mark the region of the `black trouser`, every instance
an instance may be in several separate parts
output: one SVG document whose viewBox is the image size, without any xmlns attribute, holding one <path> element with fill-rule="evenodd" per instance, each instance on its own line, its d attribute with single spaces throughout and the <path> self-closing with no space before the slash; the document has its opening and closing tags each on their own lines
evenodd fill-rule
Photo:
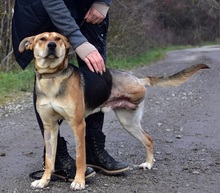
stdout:
<svg viewBox="0 0 220 193">
<path fill-rule="evenodd" d="M 87 38 L 87 40 L 97 48 L 99 52 L 102 56 L 105 62 L 106 60 L 106 39 L 108 27 L 108 18 L 106 18 L 101 24 L 93 25 L 95 24 L 90 24 L 85 22 L 81 24 L 81 31 L 83 35 Z M 94 114 L 87 117 L 86 120 L 86 134 L 88 138 L 90 135 L 90 130 L 102 131 L 103 124 L 104 120 L 104 113 L 100 112 Z M 34 106 L 36 115 L 39 126 L 42 133 L 43 135 L 44 130 L 42 121 L 36 109 L 36 103 L 37 99 L 35 91 L 35 84 L 37 83 L 34 83 L 34 96 L 33 94 Z M 79 67 L 85 66 L 86 65 L 83 60 L 81 60 L 78 56 L 77 59 Z M 58 124 L 61 124 L 62 120 L 61 122 Z"/>
</svg>

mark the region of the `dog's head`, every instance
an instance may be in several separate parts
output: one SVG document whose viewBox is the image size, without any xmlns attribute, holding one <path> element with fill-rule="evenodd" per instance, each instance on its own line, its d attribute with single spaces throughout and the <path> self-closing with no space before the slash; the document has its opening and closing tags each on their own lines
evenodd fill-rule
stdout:
<svg viewBox="0 0 220 193">
<path fill-rule="evenodd" d="M 68 63 L 67 58 L 67 54 L 70 47 L 70 45 L 66 37 L 65 37 L 58 33 L 54 32 L 45 32 L 34 36 L 28 37 L 22 40 L 19 46 L 19 50 L 20 52 L 24 52 L 24 50 L 32 50 L 34 54 L 35 62 L 35 69 L 40 73 L 53 73 L 66 67 Z"/>
</svg>

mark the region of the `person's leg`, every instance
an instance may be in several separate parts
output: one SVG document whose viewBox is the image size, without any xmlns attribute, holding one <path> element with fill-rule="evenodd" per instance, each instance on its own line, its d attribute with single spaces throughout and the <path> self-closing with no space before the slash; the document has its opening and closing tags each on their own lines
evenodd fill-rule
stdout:
<svg viewBox="0 0 220 193">
<path fill-rule="evenodd" d="M 104 119 L 104 113 L 99 112 L 86 117 L 86 153 L 87 165 L 95 168 L 100 169 L 104 172 L 108 174 L 113 174 L 120 173 L 124 171 L 128 170 L 128 166 L 126 163 L 120 162 L 115 161 L 108 153 L 105 149 L 105 136 L 102 131 Z M 97 25 L 89 24 L 90 23 L 85 23 L 81 26 L 81 30 L 83 34 L 88 40 L 92 44 L 96 47 L 106 62 L 106 38 L 108 27 L 108 18 L 106 18 L 101 24 Z M 78 61 L 79 67 L 87 65 L 78 57 Z"/>
<path fill-rule="evenodd" d="M 99 113 L 94 114 L 87 117 L 86 122 L 87 126 L 86 127 L 86 160 L 87 166 L 91 167 L 95 169 L 99 169 L 103 171 L 104 173 L 109 174 L 115 174 L 123 172 L 129 169 L 127 164 L 125 163 L 116 161 L 105 149 L 105 138 L 106 138 L 102 130 L 104 117 L 103 113 L 99 112 Z"/>
<path fill-rule="evenodd" d="M 55 164 L 55 172 L 56 176 L 60 176 L 64 178 L 68 178 L 73 179 L 75 175 L 76 171 L 75 160 L 69 155 L 67 147 L 67 143 L 64 138 L 60 136 L 60 133 L 58 133 L 57 150 Z M 44 129 L 42 121 L 38 112 L 37 111 L 36 105 L 37 99 L 35 85 L 36 87 L 36 80 L 34 83 L 34 90 L 33 94 L 34 108 L 35 112 L 39 127 L 44 138 Z M 87 166 L 85 177 L 88 178 L 94 176 L 95 173 L 93 169 L 88 167 Z M 45 148 L 44 147 L 43 164 L 44 165 L 45 152 Z M 59 124 L 61 124 L 62 120 L 60 120 Z"/>
</svg>

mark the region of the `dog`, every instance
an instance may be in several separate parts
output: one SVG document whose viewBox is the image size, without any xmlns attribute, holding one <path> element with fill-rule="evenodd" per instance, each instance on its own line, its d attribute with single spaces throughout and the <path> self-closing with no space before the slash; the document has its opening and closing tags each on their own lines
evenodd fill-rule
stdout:
<svg viewBox="0 0 220 193">
<path fill-rule="evenodd" d="M 148 133 L 144 131 L 141 125 L 141 120 L 143 112 L 145 95 L 146 95 L 146 86 L 178 86 L 185 82 L 194 74 L 201 69 L 210 68 L 205 64 L 198 64 L 187 68 L 173 75 L 166 77 L 151 77 L 139 78 L 125 71 L 109 69 L 102 75 L 90 71 L 86 68 L 78 68 L 68 63 L 68 52 L 70 45 L 67 38 L 56 32 L 45 32 L 35 36 L 27 37 L 20 42 L 19 51 L 32 50 L 34 55 L 34 63 L 36 79 L 37 110 L 42 120 L 44 127 L 44 137 L 46 149 L 45 164 L 45 170 L 41 179 L 33 181 L 30 187 L 37 188 L 43 188 L 47 186 L 54 170 L 56 152 L 58 129 L 58 120 L 66 120 L 71 128 L 75 136 L 76 150 L 76 174 L 74 180 L 69 187 L 73 190 L 81 190 L 85 188 L 85 172 L 86 168 L 85 141 L 85 117 L 93 113 L 100 111 L 105 112 L 113 110 L 122 126 L 126 130 L 143 144 L 146 149 L 146 161 L 140 165 L 140 168 L 146 169 L 151 169 L 154 163 L 153 150 L 153 140 Z"/>
</svg>

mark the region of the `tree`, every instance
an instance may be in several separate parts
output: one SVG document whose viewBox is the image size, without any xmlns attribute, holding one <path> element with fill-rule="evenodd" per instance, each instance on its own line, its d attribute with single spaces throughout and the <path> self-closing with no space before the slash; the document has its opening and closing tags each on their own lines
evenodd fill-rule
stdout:
<svg viewBox="0 0 220 193">
<path fill-rule="evenodd" d="M 0 7 L 0 62 L 0 67 L 2 67 L 4 69 L 8 70 L 12 67 L 14 63 L 12 47 L 11 32 L 11 18 L 12 18 L 14 2 L 11 0 L 1 0 Z"/>
</svg>

